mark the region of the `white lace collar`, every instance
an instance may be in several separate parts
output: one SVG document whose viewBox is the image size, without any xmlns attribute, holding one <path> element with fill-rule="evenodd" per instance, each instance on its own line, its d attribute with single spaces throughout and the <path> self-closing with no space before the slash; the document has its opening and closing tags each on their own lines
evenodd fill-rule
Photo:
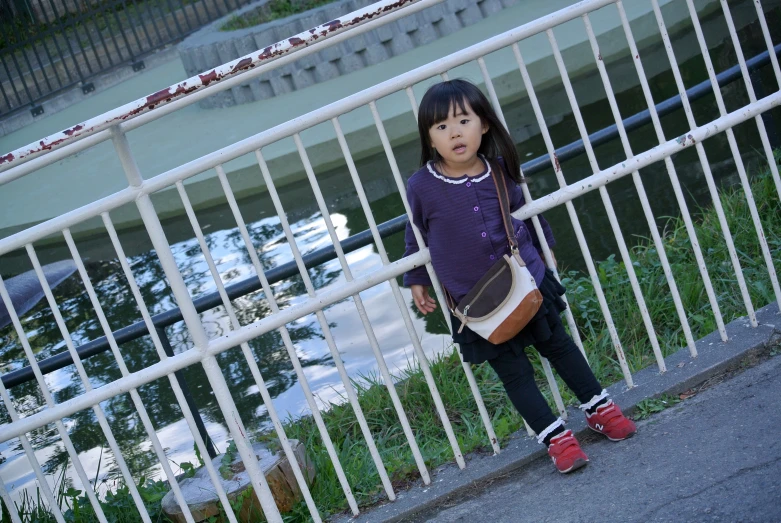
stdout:
<svg viewBox="0 0 781 523">
<path fill-rule="evenodd" d="M 481 155 L 480 157 L 486 165 L 486 173 L 476 177 L 470 177 L 466 175 L 457 179 L 445 176 L 437 172 L 434 168 L 434 162 L 430 161 L 426 164 L 429 171 L 434 177 L 447 183 L 458 185 L 468 182 L 478 183 L 491 176 L 491 167 L 489 162 Z"/>
</svg>

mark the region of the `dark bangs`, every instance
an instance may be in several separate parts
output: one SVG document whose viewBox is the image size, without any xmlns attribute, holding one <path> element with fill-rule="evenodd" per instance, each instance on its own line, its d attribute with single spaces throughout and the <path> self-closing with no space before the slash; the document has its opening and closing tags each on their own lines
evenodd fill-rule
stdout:
<svg viewBox="0 0 781 523">
<path fill-rule="evenodd" d="M 418 125 L 421 144 L 421 167 L 430 161 L 438 161 L 439 157 L 431 142 L 429 132 L 430 128 L 448 118 L 453 107 L 457 107 L 465 112 L 467 103 L 474 114 L 480 118 L 482 124 L 488 125 L 489 129 L 483 136 L 479 152 L 494 165 L 497 165 L 496 158 L 502 157 L 507 167 L 507 174 L 517 182 L 521 182 L 519 157 L 511 137 L 501 122 L 487 98 L 478 87 L 468 81 L 458 79 L 435 84 L 427 90 L 419 106 Z"/>
<path fill-rule="evenodd" d="M 466 112 L 466 104 L 465 106 L 466 93 L 454 82 L 443 82 L 433 86 L 426 92 L 420 105 L 418 119 L 418 126 L 422 137 L 425 130 L 425 136 L 428 136 L 429 129 L 436 124 L 442 122 L 448 118 L 453 107 L 457 106 L 462 112 Z"/>
</svg>

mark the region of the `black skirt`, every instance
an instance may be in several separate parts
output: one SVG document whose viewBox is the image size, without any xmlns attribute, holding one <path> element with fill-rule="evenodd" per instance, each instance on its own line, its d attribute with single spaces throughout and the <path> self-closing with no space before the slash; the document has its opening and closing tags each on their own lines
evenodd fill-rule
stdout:
<svg viewBox="0 0 781 523">
<path fill-rule="evenodd" d="M 457 332 L 461 322 L 451 314 L 451 319 L 454 331 L 453 341 L 459 344 L 464 360 L 470 363 L 478 364 L 494 358 L 508 350 L 512 350 L 517 354 L 523 351 L 525 347 L 548 340 L 552 334 L 552 326 L 561 321 L 559 316 L 567 307 L 561 296 L 565 293 L 565 289 L 555 278 L 551 270 L 546 268 L 545 275 L 539 289 L 543 297 L 543 302 L 539 310 L 523 330 L 510 340 L 501 344 L 494 345 L 465 326 L 461 333 Z"/>
</svg>

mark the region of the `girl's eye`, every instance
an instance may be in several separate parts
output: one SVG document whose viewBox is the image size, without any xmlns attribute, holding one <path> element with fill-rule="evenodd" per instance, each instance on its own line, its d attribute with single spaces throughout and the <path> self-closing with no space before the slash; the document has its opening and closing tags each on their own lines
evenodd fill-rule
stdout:
<svg viewBox="0 0 781 523">
<path fill-rule="evenodd" d="M 467 119 L 462 119 L 460 123 L 463 125 L 464 125 L 468 122 L 470 121 Z"/>
<path fill-rule="evenodd" d="M 444 130 L 446 126 L 444 125 L 446 124 L 441 124 L 437 126 L 436 129 L 440 130 Z"/>
</svg>

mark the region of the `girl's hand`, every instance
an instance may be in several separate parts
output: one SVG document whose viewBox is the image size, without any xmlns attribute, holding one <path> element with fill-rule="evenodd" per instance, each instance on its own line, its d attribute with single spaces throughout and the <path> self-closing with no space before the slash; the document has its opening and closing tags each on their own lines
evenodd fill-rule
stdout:
<svg viewBox="0 0 781 523">
<path fill-rule="evenodd" d="M 413 284 L 410 287 L 415 304 L 418 309 L 424 315 L 434 311 L 437 307 L 436 302 L 433 298 L 429 296 L 429 290 L 428 286 Z"/>
</svg>

